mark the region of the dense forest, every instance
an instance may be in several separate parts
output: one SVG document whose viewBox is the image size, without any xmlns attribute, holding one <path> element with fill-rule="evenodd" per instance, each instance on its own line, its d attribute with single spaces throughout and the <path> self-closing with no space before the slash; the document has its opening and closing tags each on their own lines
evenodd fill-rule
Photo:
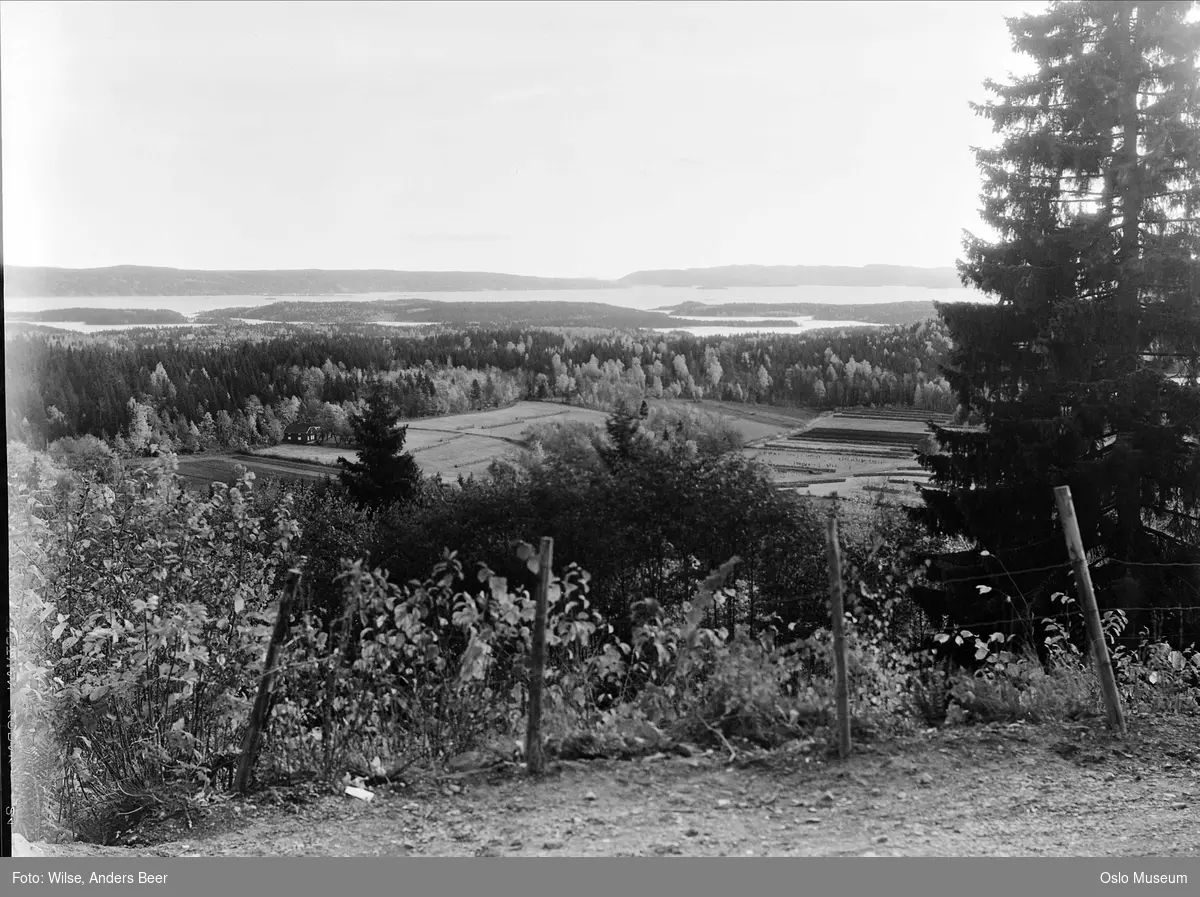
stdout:
<svg viewBox="0 0 1200 897">
<path fill-rule="evenodd" d="M 148 329 L 86 335 L 43 329 L 12 330 L 6 343 L 7 427 L 37 446 L 64 437 L 92 435 L 140 449 L 153 444 L 181 452 L 279 442 L 286 426 L 297 421 L 319 422 L 337 440 L 349 437 L 347 418 L 358 411 L 363 384 L 370 373 L 386 373 L 405 419 L 503 406 L 522 398 L 561 400 L 605 410 L 647 396 L 798 406 L 914 405 L 937 410 L 954 410 L 950 389 L 936 372 L 948 345 L 943 327 L 931 321 L 909 326 L 718 338 L 626 331 L 509 328 L 416 330 L 363 325 L 247 325 L 171 330 Z"/>
</svg>

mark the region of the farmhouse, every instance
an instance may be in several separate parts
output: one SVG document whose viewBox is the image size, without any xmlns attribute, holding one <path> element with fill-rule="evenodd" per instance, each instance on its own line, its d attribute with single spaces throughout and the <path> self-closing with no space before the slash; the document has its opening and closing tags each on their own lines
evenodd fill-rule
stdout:
<svg viewBox="0 0 1200 897">
<path fill-rule="evenodd" d="M 325 442 L 326 434 L 325 429 L 317 425 L 305 423 L 293 423 L 286 428 L 284 434 L 284 441 L 289 443 L 310 444 L 318 444 Z"/>
</svg>

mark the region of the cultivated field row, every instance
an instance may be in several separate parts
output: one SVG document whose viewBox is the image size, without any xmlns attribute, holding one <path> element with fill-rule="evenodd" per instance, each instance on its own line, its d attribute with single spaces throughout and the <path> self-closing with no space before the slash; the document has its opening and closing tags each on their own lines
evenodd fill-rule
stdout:
<svg viewBox="0 0 1200 897">
<path fill-rule="evenodd" d="M 485 472 L 492 461 L 515 452 L 520 438 L 530 426 L 557 421 L 579 421 L 603 426 L 607 416 L 603 412 L 559 404 L 523 401 L 501 409 L 407 421 L 405 448 L 413 454 L 424 474 L 450 481 Z M 282 443 L 243 454 L 184 456 L 179 459 L 179 473 L 186 481 L 196 485 L 205 485 L 215 481 L 228 482 L 239 464 L 263 477 L 274 476 L 290 479 L 316 480 L 337 474 L 339 457 L 357 462 L 358 454 L 354 448 L 329 445 L 302 445 Z"/>
<path fill-rule="evenodd" d="M 780 438 L 770 439 L 748 449 L 749 456 L 768 466 L 778 486 L 816 497 L 826 497 L 834 493 L 848 500 L 910 505 L 919 500 L 915 485 L 926 480 L 926 473 L 915 464 L 913 449 L 926 437 L 928 420 L 944 420 L 946 416 L 906 409 L 856 409 L 823 415 L 813 420 L 809 426 Z"/>
<path fill-rule="evenodd" d="M 915 465 L 912 449 L 925 436 L 925 420 L 934 415 L 906 410 L 864 410 L 819 414 L 803 409 L 780 409 L 713 402 L 696 403 L 706 412 L 723 415 L 739 432 L 746 443 L 745 454 L 768 467 L 777 485 L 817 497 L 836 491 L 842 498 L 903 500 L 914 491 L 911 484 L 925 479 L 924 471 Z M 447 481 L 484 473 L 493 461 L 513 454 L 529 426 L 557 421 L 578 421 L 602 427 L 608 415 L 600 411 L 550 403 L 519 402 L 507 408 L 408 421 L 406 444 L 424 473 Z M 336 475 L 339 457 L 357 460 L 356 450 L 337 446 L 280 444 L 248 454 L 187 456 L 180 458 L 179 474 L 195 485 L 228 480 L 239 463 L 259 475 L 310 480 Z"/>
</svg>

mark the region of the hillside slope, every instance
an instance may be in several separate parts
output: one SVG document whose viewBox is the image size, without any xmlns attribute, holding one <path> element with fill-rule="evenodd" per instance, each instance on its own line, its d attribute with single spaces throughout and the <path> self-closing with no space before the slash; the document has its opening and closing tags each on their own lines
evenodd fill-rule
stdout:
<svg viewBox="0 0 1200 897">
<path fill-rule="evenodd" d="M 696 287 L 704 288 L 802 286 L 897 286 L 937 289 L 957 288 L 962 286 L 953 268 L 922 268 L 873 264 L 864 267 L 739 265 L 709 268 L 638 271 L 614 281 L 590 278 L 553 278 L 488 272 L 367 270 L 200 270 L 130 265 L 83 269 L 17 266 L 4 266 L 5 296 L 20 297 L 279 295 L 288 296 L 381 293 L 405 291 L 422 292 L 496 290 L 556 290 L 611 289 L 638 286 Z"/>
<path fill-rule="evenodd" d="M 960 288 L 962 284 L 954 268 L 923 268 L 887 265 L 869 265 L 861 267 L 833 266 L 794 266 L 733 265 L 709 268 L 649 270 L 635 272 L 620 279 L 622 285 L 652 285 L 670 287 L 700 287 L 705 288 L 805 286 L 899 286 L 944 289 Z"/>
<path fill-rule="evenodd" d="M 81 269 L 5 266 L 5 295 L 17 297 L 255 295 L 328 295 L 407 291 L 443 291 L 585 289 L 613 286 L 607 282 L 589 279 L 547 278 L 484 272 L 451 272 L 367 270 L 309 270 L 213 271 L 127 265 L 103 268 Z"/>
</svg>

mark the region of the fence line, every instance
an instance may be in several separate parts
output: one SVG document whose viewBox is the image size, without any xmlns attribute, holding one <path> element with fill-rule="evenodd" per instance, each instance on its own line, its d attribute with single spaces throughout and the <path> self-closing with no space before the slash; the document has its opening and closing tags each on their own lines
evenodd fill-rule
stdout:
<svg viewBox="0 0 1200 897">
<path fill-rule="evenodd" d="M 931 580 L 933 584 L 947 584 L 965 582 L 976 582 L 983 578 L 1012 577 L 1028 573 L 1044 572 L 1071 567 L 1067 561 L 1042 567 L 1029 568 L 1018 570 L 1005 570 L 995 573 L 945 579 Z"/>
<path fill-rule="evenodd" d="M 1034 617 L 1013 617 L 973 622 L 962 627 L 967 629 L 997 624 L 1039 622 L 1077 617 L 1082 617 L 1082 610 L 1041 615 Z M 1166 611 L 1179 610 L 1200 613 L 1200 606 L 1135 607 L 1112 608 L 1108 610 L 1132 611 L 1137 610 L 1162 610 Z"/>
<path fill-rule="evenodd" d="M 977 581 L 984 578 L 993 578 L 1006 576 L 1013 577 L 1029 573 L 1045 572 L 1060 569 L 1071 569 L 1071 562 L 1062 562 L 1046 566 L 1013 570 L 1002 570 L 998 572 L 965 577 L 931 580 L 935 584 L 948 584 Z M 1200 562 L 1158 562 L 1124 561 L 1112 559 L 1112 563 L 1134 566 L 1149 567 L 1177 567 L 1200 568 Z"/>
<path fill-rule="evenodd" d="M 1124 561 L 1113 559 L 1113 563 L 1117 563 L 1132 566 L 1161 567 L 1185 567 L 1200 568 L 1200 562 L 1162 562 Z"/>
</svg>

